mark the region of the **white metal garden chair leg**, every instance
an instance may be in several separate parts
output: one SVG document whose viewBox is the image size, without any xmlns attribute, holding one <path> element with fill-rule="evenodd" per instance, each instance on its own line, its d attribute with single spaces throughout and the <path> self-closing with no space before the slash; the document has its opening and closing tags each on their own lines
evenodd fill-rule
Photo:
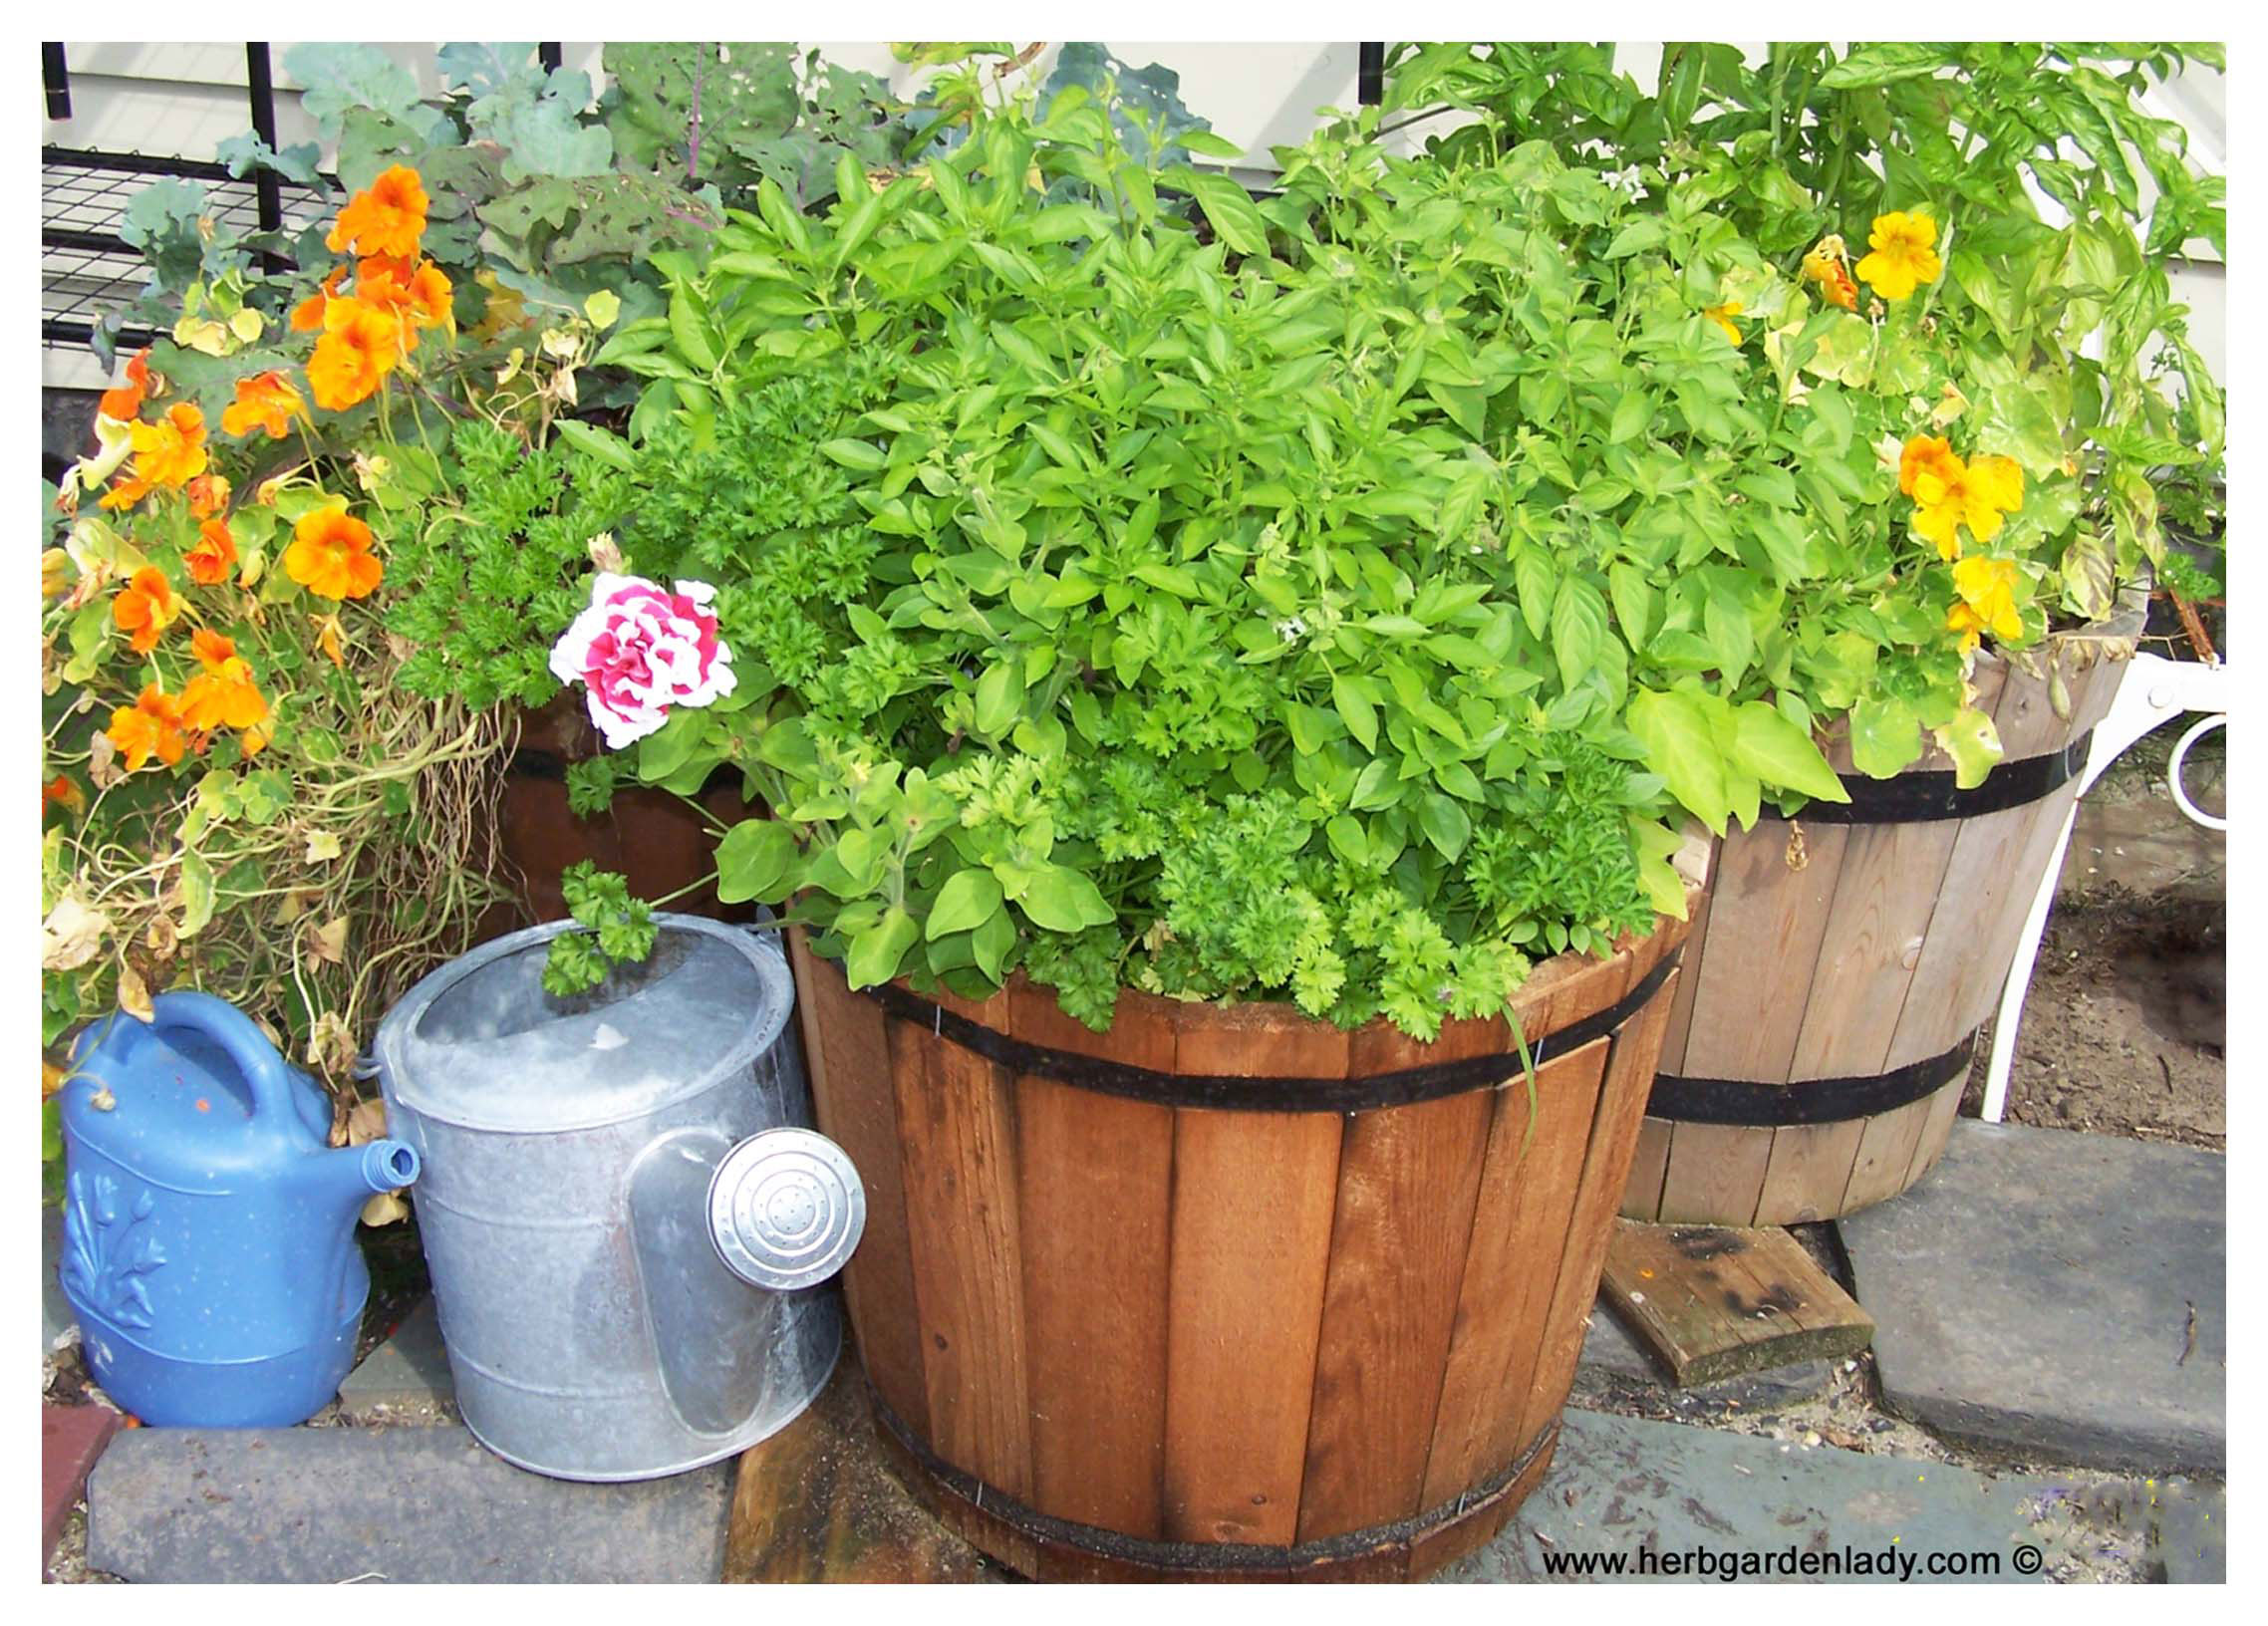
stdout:
<svg viewBox="0 0 2268 1626">
<path fill-rule="evenodd" d="M 2201 812 L 2189 798 L 2180 778 L 2188 749 L 2206 730 L 2224 725 L 2230 684 L 2227 665 L 2175 662 L 2139 653 L 2130 659 L 2110 710 L 2095 730 L 2080 784 L 2028 917 L 2000 1003 L 1981 1114 L 1984 1121 L 1999 1122 L 2003 1116 L 2023 1006 L 2077 817 L 2079 800 L 2107 767 L 2136 741 L 2176 715 L 2192 711 L 2208 712 L 2186 731 L 2176 746 L 2167 769 L 2170 791 L 2184 816 L 2208 828 L 2226 830 L 2225 819 Z"/>
</svg>

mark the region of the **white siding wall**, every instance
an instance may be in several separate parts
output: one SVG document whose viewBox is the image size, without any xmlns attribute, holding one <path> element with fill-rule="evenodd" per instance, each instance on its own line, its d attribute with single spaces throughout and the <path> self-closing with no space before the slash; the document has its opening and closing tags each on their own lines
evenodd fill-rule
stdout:
<svg viewBox="0 0 2268 1626">
<path fill-rule="evenodd" d="M 217 142 L 248 129 L 245 56 L 241 44 L 69 44 L 73 118 L 44 122 L 43 141 L 66 146 L 210 159 Z M 1314 128 L 1320 107 L 1352 108 L 1356 100 L 1357 48 L 1353 43 L 1114 43 L 1116 55 L 1137 66 L 1163 61 L 1180 72 L 1182 100 L 1248 152 L 1243 168 L 1266 172 L 1270 146 L 1298 142 Z M 2209 172 L 2222 173 L 2226 155 L 2225 80 L 2219 73 L 2195 70 L 2151 94 L 2152 111 L 2185 124 L 2191 135 L 2191 151 Z M 2197 244 L 2203 260 L 2174 268 L 2175 293 L 2190 303 L 2192 338 L 2218 374 L 2225 376 L 2225 276 Z M 881 43 L 815 42 L 825 58 L 883 76 L 903 91 L 914 78 Z M 315 138 L 283 63 L 287 44 L 271 47 L 276 67 L 278 137 L 286 145 Z M 91 357 L 50 350 L 46 382 L 52 385 L 97 383 Z M 1650 84 L 1659 70 L 1659 42 L 1623 45 L 1620 61 L 1641 84 Z M 437 91 L 431 43 L 382 47 Z M 600 78 L 602 47 L 595 43 L 566 43 L 563 62 Z M 1033 65 L 1042 78 L 1052 65 L 1052 48 Z"/>
</svg>

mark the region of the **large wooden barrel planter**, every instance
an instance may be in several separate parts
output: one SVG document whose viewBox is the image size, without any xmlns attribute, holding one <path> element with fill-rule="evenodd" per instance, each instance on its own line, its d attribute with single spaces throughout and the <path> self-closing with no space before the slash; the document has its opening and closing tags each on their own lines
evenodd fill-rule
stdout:
<svg viewBox="0 0 2268 1626">
<path fill-rule="evenodd" d="M 601 737 L 583 712 L 580 692 L 570 690 L 523 717 L 519 745 L 505 768 L 498 813 L 500 855 L 509 873 L 515 899 L 482 924 L 483 939 L 567 915 L 560 882 L 565 869 L 586 860 L 626 876 L 633 896 L 654 899 L 677 893 L 713 870 L 716 835 L 680 797 L 655 787 L 621 788 L 603 815 L 583 818 L 571 810 L 565 782 L 566 766 L 601 753 Z M 725 825 L 760 814 L 737 794 L 738 774 L 722 770 L 700 800 Z M 718 904 L 712 884 L 675 898 L 670 909 L 718 917 L 733 913 Z"/>
<path fill-rule="evenodd" d="M 948 1525 L 1008 1566 L 1038 1580 L 1415 1578 L 1465 1554 L 1500 1529 L 1549 1465 L 1676 984 L 1683 923 L 1669 923 L 1604 961 L 1562 957 L 1537 969 L 1521 1000 L 1526 1030 L 1542 1057 L 1534 1106 L 1505 1022 L 1454 1021 L 1428 1046 L 1378 1023 L 1350 1034 L 1273 1003 L 1219 1008 L 1122 992 L 1112 1032 L 1094 1035 L 1021 979 L 982 1004 L 891 987 L 855 993 L 796 937 L 792 949 L 818 1124 L 852 1155 L 867 1187 L 868 1225 L 844 1280 L 881 1438 L 901 1477 Z"/>
<path fill-rule="evenodd" d="M 1852 771 L 1845 743 L 1829 752 L 1852 798 L 1848 806 L 1815 803 L 1792 823 L 1769 817 L 1720 844 L 1711 893 L 1695 926 L 1622 1212 L 1634 1220 L 1747 1226 L 1833 1219 L 1897 1195 L 1925 1176 L 1946 1146 L 1984 1024 L 1995 1011 L 2031 905 L 2078 790 L 2093 727 L 2111 707 L 2136 619 L 2095 637 L 2066 639 L 2061 668 L 2071 714 L 2058 716 L 2046 680 L 1984 656 L 1972 679 L 2003 740 L 2004 759 L 1977 789 L 1957 790 L 1949 757 L 1934 749 L 1906 773 L 1881 782 Z"/>
</svg>

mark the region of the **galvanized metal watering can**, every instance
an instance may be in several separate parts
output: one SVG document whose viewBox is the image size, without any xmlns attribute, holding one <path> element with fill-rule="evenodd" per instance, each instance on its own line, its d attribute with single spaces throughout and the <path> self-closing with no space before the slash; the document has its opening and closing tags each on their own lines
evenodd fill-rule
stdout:
<svg viewBox="0 0 2268 1626">
<path fill-rule="evenodd" d="M 687 1470 L 743 1450 L 797 1416 L 824 1386 L 841 1349 L 840 1305 L 827 1281 L 850 1255 L 864 1226 L 864 1189 L 840 1148 L 808 1129 L 810 1102 L 791 1016 L 795 990 L 776 940 L 697 917 L 661 914 L 654 954 L 586 994 L 561 1000 L 540 985 L 549 942 L 573 923 L 551 923 L 490 943 L 423 979 L 380 1023 L 376 1056 L 391 1127 L 424 1161 L 417 1211 L 461 1415 L 478 1440 L 509 1463 L 556 1477 L 597 1481 L 644 1479 Z"/>
<path fill-rule="evenodd" d="M 61 1108 L 67 1160 L 63 1289 L 80 1322 L 95 1381 L 123 1407 L 149 1424 L 206 1427 L 286 1426 L 302 1422 L 330 1400 L 351 1366 L 370 1278 L 353 1234 L 358 1213 L 371 1194 L 410 1186 L 420 1173 L 417 1153 L 397 1140 L 331 1149 L 331 1101 L 311 1078 L 291 1067 L 248 1018 L 219 998 L 186 990 L 157 995 L 148 1023 L 118 1012 L 80 1037 Z"/>
</svg>

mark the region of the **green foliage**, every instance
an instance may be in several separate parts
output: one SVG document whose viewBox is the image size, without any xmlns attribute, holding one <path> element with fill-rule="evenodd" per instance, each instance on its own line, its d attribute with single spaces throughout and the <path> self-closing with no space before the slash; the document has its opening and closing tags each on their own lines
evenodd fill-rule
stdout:
<svg viewBox="0 0 2268 1626">
<path fill-rule="evenodd" d="M 642 961 L 651 954 L 658 932 L 650 903 L 631 898 L 624 876 L 598 870 L 590 860 L 569 867 L 562 875 L 562 893 L 573 921 L 584 930 L 565 932 L 551 940 L 542 976 L 542 987 L 555 997 L 569 997 L 599 985 L 615 963 Z"/>
<path fill-rule="evenodd" d="M 1665 568 L 1684 540 L 1667 514 L 1628 545 L 1608 517 L 1647 489 L 1708 511 L 1734 562 L 1744 541 L 1668 448 L 1615 489 L 1574 476 L 1560 443 L 1605 442 L 1640 350 L 1701 406 L 1738 394 L 1729 360 L 1649 265 L 1648 306 L 1590 312 L 1622 289 L 1576 272 L 1562 240 L 1612 237 L 1608 193 L 1538 151 L 1485 176 L 1397 163 L 1347 135 L 1286 154 L 1286 195 L 1264 204 L 1132 157 L 1091 96 L 1071 89 L 1037 123 L 1017 112 L 979 119 L 969 138 L 881 190 L 853 185 L 818 219 L 770 203 L 729 219 L 709 266 L 672 268 L 671 314 L 624 363 L 652 378 L 621 540 L 646 573 L 711 581 L 746 702 L 685 729 L 674 773 L 735 762 L 779 820 L 734 830 L 718 867 L 733 895 L 793 905 L 860 982 L 901 974 L 980 994 L 1020 966 L 1099 1026 L 1126 983 L 1185 998 L 1282 997 L 1350 1026 L 1379 1015 L 1428 1036 L 1446 1015 L 1499 1012 L 1535 951 L 1597 950 L 1682 900 L 1665 861 L 1667 795 L 1621 715 L 1649 662 L 1616 621 L 1642 613 L 1656 630 L 1742 629 L 1755 688 L 1792 671 L 1792 648 L 1765 650 L 1763 587 Z M 1746 780 L 1784 790 L 1834 780 L 1772 733 Z M 1169 201 L 1178 187 L 1221 237 L 1210 244 Z M 1091 206 L 1048 201 L 1063 176 L 1091 188 Z M 1569 374 L 1614 386 L 1570 399 Z"/>
<path fill-rule="evenodd" d="M 388 630 L 414 647 L 400 670 L 400 682 L 413 693 L 434 698 L 454 695 L 481 709 L 508 701 L 532 707 L 555 695 L 559 684 L 548 669 L 549 643 L 529 640 L 530 625 L 563 629 L 588 599 L 579 579 L 590 562 L 590 545 L 621 520 L 631 500 L 631 480 L 611 462 L 559 440 L 532 450 L 523 435 L 500 423 L 475 417 L 453 431 L 448 501 L 438 507 L 422 502 L 381 518 L 400 590 L 388 612 Z M 580 813 L 605 804 L 596 782 L 587 786 Z"/>
<path fill-rule="evenodd" d="M 2217 462 L 2223 438 L 2219 390 L 2187 343 L 2184 308 L 2171 301 L 2163 259 L 2200 239 L 2226 258 L 2223 184 L 2188 161 L 2184 130 L 2143 110 L 2141 92 L 2192 62 L 2221 67 L 2220 46 L 2124 43 L 1945 43 L 1774 44 L 1753 68 L 1731 45 L 1685 42 L 1665 46 L 1657 94 L 1644 96 L 1603 44 L 1399 45 L 1390 55 L 1390 103 L 1400 110 L 1462 108 L 1483 117 L 1427 143 L 1443 162 L 1482 162 L 1519 141 L 1548 140 L 1566 162 L 1611 175 L 1634 192 L 1639 209 L 1674 222 L 1703 207 L 1729 221 L 1786 275 L 1809 246 L 1833 232 L 1862 255 L 1873 218 L 1888 211 L 1925 209 L 1944 231 L 1945 274 L 1926 302 L 1936 347 L 1958 358 L 1979 430 L 2043 480 L 2068 464 L 2077 492 L 2033 552 L 2046 563 L 2042 595 L 2065 614 L 2088 620 L 2107 614 L 2119 584 L 2168 564 L 2153 485 L 2179 488 L 2186 467 Z M 1902 383 L 1909 375 L 1899 358 L 1849 352 L 1842 383 Z M 1867 332 L 1855 322 L 1804 335 L 1824 359 Z M 2050 198 L 2066 223 L 2045 220 L 2034 196 Z M 2180 381 L 2179 396 L 2160 387 L 2152 368 Z M 2144 213 L 2142 182 L 2156 195 Z"/>
</svg>

